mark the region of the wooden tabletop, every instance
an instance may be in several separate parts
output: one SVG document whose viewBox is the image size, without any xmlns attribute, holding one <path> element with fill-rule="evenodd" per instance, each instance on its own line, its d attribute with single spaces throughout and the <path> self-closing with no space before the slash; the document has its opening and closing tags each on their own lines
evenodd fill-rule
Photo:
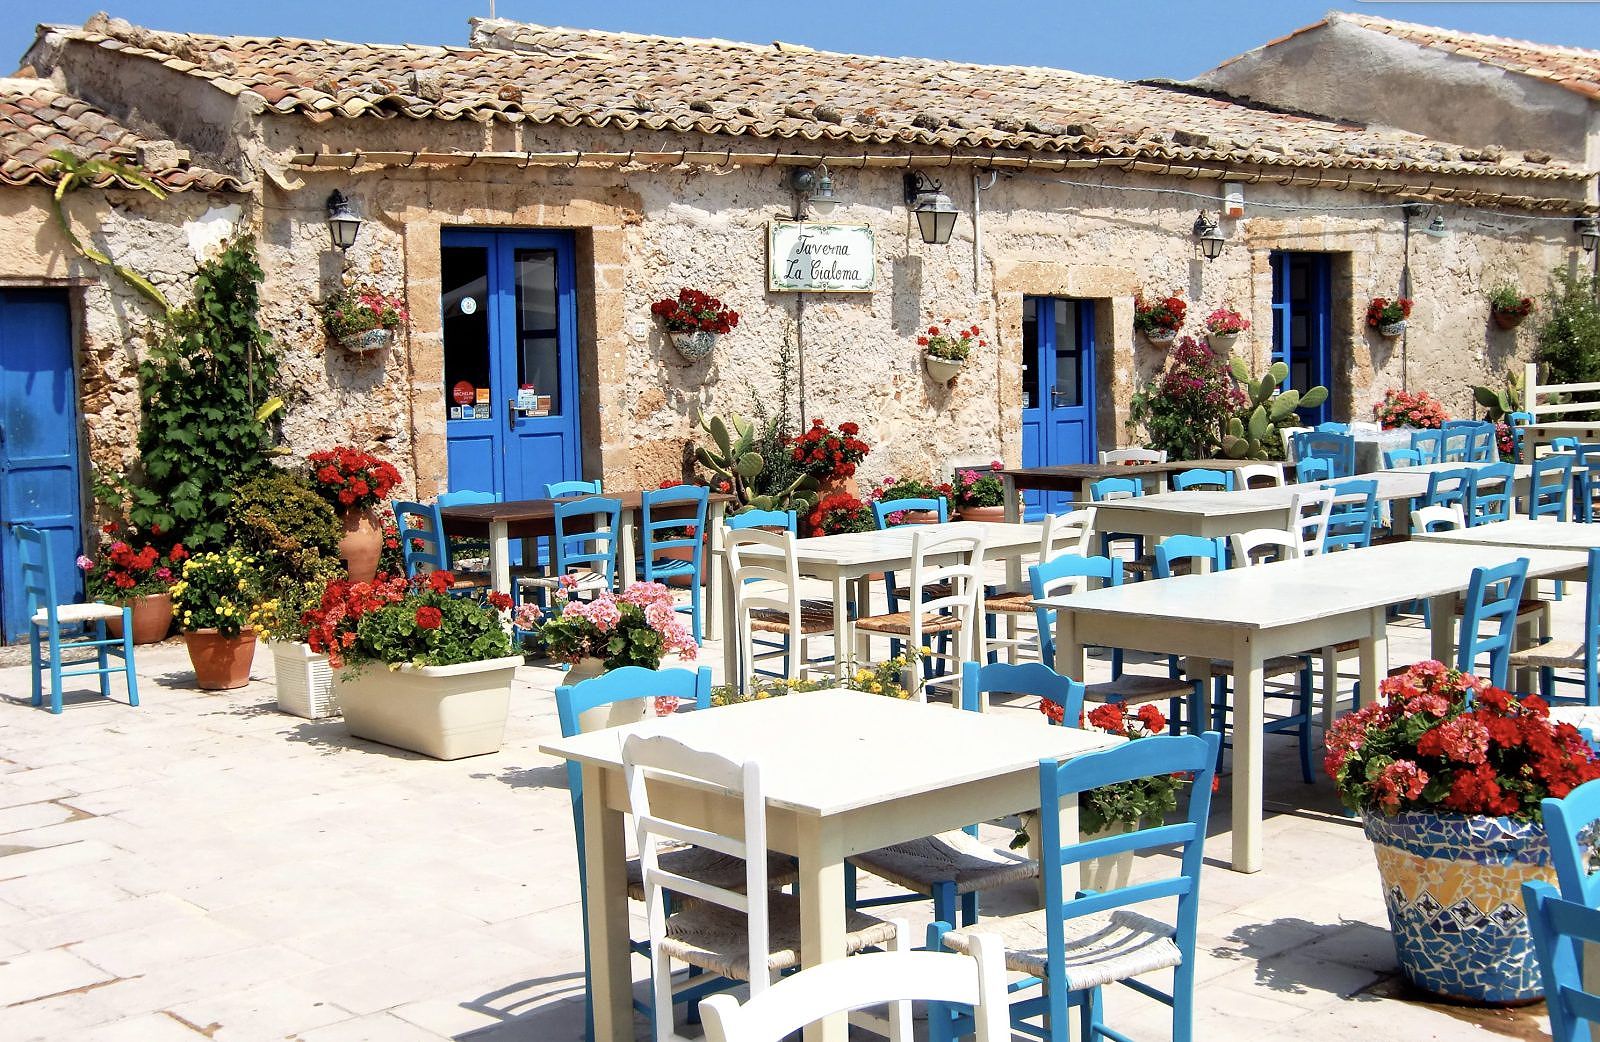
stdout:
<svg viewBox="0 0 1600 1042">
<path fill-rule="evenodd" d="M 1086 463 L 1024 468 L 1011 468 L 997 472 L 1012 479 L 1017 488 L 1051 491 L 1074 491 L 1084 484 L 1108 477 L 1134 477 L 1199 469 L 1235 470 L 1257 460 L 1211 460 L 1170 461 L 1166 463 L 1144 463 L 1110 464 Z"/>
<path fill-rule="evenodd" d="M 565 499 L 538 499 L 512 500 L 494 503 L 445 506 L 440 508 L 443 518 L 487 523 L 501 521 L 509 522 L 552 518 L 555 505 L 562 502 L 571 502 L 577 499 L 606 498 L 620 500 L 622 510 L 640 510 L 644 492 L 639 490 L 603 493 L 597 497 L 569 497 Z M 731 502 L 734 496 L 723 493 L 709 493 L 708 503 Z"/>
<path fill-rule="evenodd" d="M 1037 772 L 1039 760 L 1066 758 L 1113 746 L 1121 739 L 1098 732 L 1049 725 L 1024 715 L 960 712 L 944 706 L 843 690 L 831 690 L 789 695 L 657 718 L 543 743 L 542 753 L 620 770 L 622 741 L 631 734 L 668 734 L 694 748 L 739 762 L 758 761 L 768 804 L 814 816 L 830 816 L 932 792 L 957 789 L 969 782 L 1022 771 Z"/>
<path fill-rule="evenodd" d="M 1536 549 L 1571 550 L 1584 551 L 1600 547 L 1600 524 L 1562 521 L 1547 517 L 1535 519 L 1520 518 L 1451 531 L 1414 534 L 1413 539 L 1427 542 Z"/>
<path fill-rule="evenodd" d="M 987 554 L 999 551 L 1038 549 L 1042 535 L 1042 526 L 1038 523 L 1019 523 L 958 521 L 932 525 L 903 525 L 888 529 L 857 533 L 843 533 L 797 540 L 795 544 L 796 559 L 803 566 L 827 565 L 846 568 L 877 567 L 883 564 L 910 560 L 913 539 L 919 532 L 983 537 Z M 778 553 L 766 547 L 751 545 L 742 548 L 741 553 L 747 556 Z"/>
</svg>

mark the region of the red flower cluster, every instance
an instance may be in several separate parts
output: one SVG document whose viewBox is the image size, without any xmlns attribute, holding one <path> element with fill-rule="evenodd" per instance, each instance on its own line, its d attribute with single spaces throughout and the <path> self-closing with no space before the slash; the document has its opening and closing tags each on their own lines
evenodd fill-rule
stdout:
<svg viewBox="0 0 1600 1042">
<path fill-rule="evenodd" d="M 1438 429 L 1449 418 L 1444 406 L 1439 400 L 1426 391 L 1412 392 L 1391 388 L 1385 392 L 1384 400 L 1373 408 L 1375 417 L 1384 429 L 1411 427 L 1427 429 Z"/>
<path fill-rule="evenodd" d="M 405 599 L 411 584 L 402 576 L 390 576 L 380 573 L 372 582 L 352 583 L 345 579 L 329 582 L 319 607 L 305 613 L 302 618 L 307 627 L 307 643 L 313 652 L 327 655 L 335 669 L 343 666 L 343 652 L 355 644 L 357 624 L 362 616 L 390 604 L 398 603 Z M 448 576 L 448 572 L 430 574 Z"/>
<path fill-rule="evenodd" d="M 1135 299 L 1134 325 L 1136 330 L 1147 333 L 1153 331 L 1175 331 L 1182 327 L 1186 315 L 1187 305 L 1181 297 L 1173 295 L 1151 301 L 1138 294 Z"/>
<path fill-rule="evenodd" d="M 442 613 L 438 608 L 424 604 L 416 609 L 415 618 L 417 626 L 423 629 L 437 629 L 442 625 L 443 619 Z"/>
<path fill-rule="evenodd" d="M 86 557 L 78 557 L 78 567 L 85 572 L 85 580 L 90 595 L 116 601 L 163 591 L 177 579 L 179 566 L 190 555 L 180 542 L 164 554 L 148 541 L 136 551 L 130 541 L 138 535 L 131 527 L 124 533 L 116 523 L 102 525 L 102 533 L 109 536 L 123 535 L 101 543 L 96 561 Z M 160 527 L 152 526 L 151 535 L 160 535 Z"/>
<path fill-rule="evenodd" d="M 846 493 L 836 493 L 822 498 L 807 518 L 810 536 L 819 536 L 842 533 L 871 531 L 876 527 L 870 509 L 857 498 Z"/>
<path fill-rule="evenodd" d="M 651 304 L 651 313 L 662 320 L 669 332 L 707 332 L 715 334 L 725 334 L 738 325 L 740 317 L 736 311 L 723 308 L 720 300 L 701 291 L 685 287 L 680 290 L 676 298 L 666 298 Z"/>
<path fill-rule="evenodd" d="M 808 474 L 820 481 L 850 477 L 855 473 L 857 466 L 871 450 L 868 444 L 858 438 L 859 426 L 852 422 L 841 423 L 836 431 L 826 425 L 822 419 L 813 419 L 809 430 L 789 440 L 792 458 L 803 467 Z"/>
<path fill-rule="evenodd" d="M 1370 327 L 1377 327 L 1405 320 L 1411 313 L 1413 302 L 1410 298 L 1398 298 L 1392 299 L 1379 297 L 1371 299 L 1366 314 L 1366 324 Z"/>
<path fill-rule="evenodd" d="M 1128 714 L 1121 703 L 1108 702 L 1100 704 L 1087 713 L 1087 721 L 1091 726 L 1111 734 L 1128 737 L 1139 737 L 1163 732 L 1167 725 L 1166 718 L 1154 704 L 1141 705 L 1133 715 Z M 1046 714 L 1058 723 L 1063 709 L 1056 705 L 1053 714 L 1046 709 Z M 1142 729 L 1137 732 L 1129 725 L 1136 721 Z"/>
<path fill-rule="evenodd" d="M 313 485 L 337 510 L 356 509 L 370 509 L 388 498 L 390 491 L 400 483 L 400 475 L 393 465 L 368 453 L 345 446 L 338 446 L 333 449 L 312 453 L 308 458 L 311 467 Z"/>
</svg>

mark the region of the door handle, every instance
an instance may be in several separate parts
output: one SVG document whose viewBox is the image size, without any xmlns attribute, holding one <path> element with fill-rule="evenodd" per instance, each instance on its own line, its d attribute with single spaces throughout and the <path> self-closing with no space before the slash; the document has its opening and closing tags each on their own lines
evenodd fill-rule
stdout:
<svg viewBox="0 0 1600 1042">
<path fill-rule="evenodd" d="M 507 402 L 506 414 L 508 431 L 515 429 L 514 418 L 515 420 L 515 409 L 516 399 L 508 399 Z"/>
</svg>

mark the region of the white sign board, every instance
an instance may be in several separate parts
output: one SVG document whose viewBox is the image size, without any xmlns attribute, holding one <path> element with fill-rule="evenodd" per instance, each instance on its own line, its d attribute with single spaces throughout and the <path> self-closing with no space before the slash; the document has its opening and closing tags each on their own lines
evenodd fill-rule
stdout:
<svg viewBox="0 0 1600 1042">
<path fill-rule="evenodd" d="M 789 222 L 771 222 L 769 226 L 768 253 L 768 289 L 775 292 L 872 292 L 875 277 L 875 238 L 870 226 Z"/>
</svg>

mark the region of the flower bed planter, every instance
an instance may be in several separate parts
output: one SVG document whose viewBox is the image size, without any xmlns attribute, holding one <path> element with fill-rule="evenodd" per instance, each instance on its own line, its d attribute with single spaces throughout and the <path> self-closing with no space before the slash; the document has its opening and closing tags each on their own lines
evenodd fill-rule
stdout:
<svg viewBox="0 0 1600 1042">
<path fill-rule="evenodd" d="M 406 665 L 393 670 L 371 664 L 354 674 L 342 674 L 334 691 L 351 735 L 446 760 L 497 752 L 503 741 L 512 681 L 522 659 L 520 655 L 454 665 L 419 667 Z"/>
<path fill-rule="evenodd" d="M 958 520 L 980 522 L 1003 522 L 1005 518 L 1005 508 L 1002 504 L 994 506 L 965 506 L 959 509 Z"/>
<path fill-rule="evenodd" d="M 267 643 L 273 655 L 278 710 L 307 719 L 321 719 L 337 715 L 340 710 L 334 691 L 333 672 L 326 656 L 314 653 L 304 642 L 272 641 Z"/>
<path fill-rule="evenodd" d="M 235 637 L 224 636 L 212 627 L 184 632 L 185 643 L 196 677 L 196 685 L 202 690 L 232 690 L 248 685 L 256 639 L 255 631 L 247 626 Z"/>
<path fill-rule="evenodd" d="M 138 645 L 154 644 L 164 640 L 170 631 L 174 614 L 171 594 L 165 592 L 137 597 L 126 603 L 131 608 L 133 644 Z M 122 619 L 118 617 L 106 620 L 108 637 L 117 638 L 122 637 Z"/>
</svg>

